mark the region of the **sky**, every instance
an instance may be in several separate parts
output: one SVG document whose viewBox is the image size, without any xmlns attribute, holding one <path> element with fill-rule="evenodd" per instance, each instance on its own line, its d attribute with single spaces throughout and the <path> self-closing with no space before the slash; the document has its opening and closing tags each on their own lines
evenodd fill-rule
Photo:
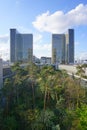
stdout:
<svg viewBox="0 0 87 130">
<path fill-rule="evenodd" d="M 33 49 L 34 47 L 33 53 L 36 57 L 41 58 L 39 57 L 44 56 L 51 57 L 52 35 L 54 33 L 59 33 L 57 34 L 66 33 L 69 28 L 73 28 L 75 33 L 75 40 L 74 38 L 75 44 L 75 59 L 87 59 L 87 0 L 0 0 L 0 57 L 4 59 L 2 60 L 9 60 L 10 50 L 10 42 L 9 38 L 10 28 L 15 28 L 21 33 L 32 33 L 33 35 Z"/>
</svg>

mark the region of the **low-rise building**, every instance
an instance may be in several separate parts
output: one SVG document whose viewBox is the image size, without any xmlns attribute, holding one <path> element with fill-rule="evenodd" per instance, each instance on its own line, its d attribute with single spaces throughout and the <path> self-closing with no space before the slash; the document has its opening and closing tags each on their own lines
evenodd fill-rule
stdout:
<svg viewBox="0 0 87 130">
<path fill-rule="evenodd" d="M 51 63 L 51 57 L 41 57 L 40 62 L 42 64 L 46 64 L 50 65 Z"/>
</svg>

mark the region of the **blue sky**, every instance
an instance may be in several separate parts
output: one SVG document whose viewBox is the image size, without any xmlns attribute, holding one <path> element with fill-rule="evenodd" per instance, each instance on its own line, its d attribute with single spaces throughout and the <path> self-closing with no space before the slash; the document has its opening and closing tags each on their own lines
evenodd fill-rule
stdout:
<svg viewBox="0 0 87 130">
<path fill-rule="evenodd" d="M 34 55 L 38 57 L 45 56 L 51 56 L 51 34 L 54 33 L 64 33 L 66 32 L 68 28 L 74 28 L 75 32 L 75 57 L 81 59 L 87 59 L 87 0 L 0 0 L 0 56 L 5 60 L 9 59 L 10 50 L 9 35 L 9 29 L 11 28 L 15 28 L 21 33 L 33 33 L 34 41 L 33 45 L 34 49 Z"/>
</svg>

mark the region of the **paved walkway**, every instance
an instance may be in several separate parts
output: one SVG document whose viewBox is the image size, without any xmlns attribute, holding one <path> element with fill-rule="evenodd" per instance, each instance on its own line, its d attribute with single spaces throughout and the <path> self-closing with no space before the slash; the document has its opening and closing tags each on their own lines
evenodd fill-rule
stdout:
<svg viewBox="0 0 87 130">
<path fill-rule="evenodd" d="M 67 72 L 71 73 L 76 74 L 77 71 L 76 66 L 72 65 L 59 65 L 59 69 L 65 69 Z"/>
</svg>

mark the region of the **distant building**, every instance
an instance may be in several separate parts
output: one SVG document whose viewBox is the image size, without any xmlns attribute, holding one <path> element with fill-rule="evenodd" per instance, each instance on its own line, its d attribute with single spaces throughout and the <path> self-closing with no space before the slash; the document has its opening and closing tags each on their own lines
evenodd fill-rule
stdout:
<svg viewBox="0 0 87 130">
<path fill-rule="evenodd" d="M 42 64 L 46 64 L 50 65 L 51 63 L 51 57 L 41 57 L 40 62 Z"/>
<path fill-rule="evenodd" d="M 46 57 L 46 63 L 50 65 L 51 63 L 51 57 Z"/>
<path fill-rule="evenodd" d="M 10 29 L 10 61 L 14 63 L 15 62 L 20 62 L 18 61 L 26 62 L 30 61 L 31 62 L 33 58 L 33 35 L 31 34 L 22 34 L 18 33 L 16 29 Z"/>
<path fill-rule="evenodd" d="M 42 64 L 46 64 L 46 57 L 41 57 L 40 62 Z"/>
<path fill-rule="evenodd" d="M 2 88 L 3 84 L 3 66 L 2 59 L 0 59 L 0 90 Z"/>
<path fill-rule="evenodd" d="M 75 59 L 75 64 L 87 64 L 87 59 L 77 59 L 76 61 Z"/>
<path fill-rule="evenodd" d="M 40 63 L 40 59 L 35 56 L 33 56 L 33 63 L 35 63 L 39 64 Z"/>
<path fill-rule="evenodd" d="M 69 29 L 67 34 L 52 34 L 52 63 L 55 64 L 61 63 L 66 64 L 74 63 L 74 30 L 73 29 Z"/>
</svg>

